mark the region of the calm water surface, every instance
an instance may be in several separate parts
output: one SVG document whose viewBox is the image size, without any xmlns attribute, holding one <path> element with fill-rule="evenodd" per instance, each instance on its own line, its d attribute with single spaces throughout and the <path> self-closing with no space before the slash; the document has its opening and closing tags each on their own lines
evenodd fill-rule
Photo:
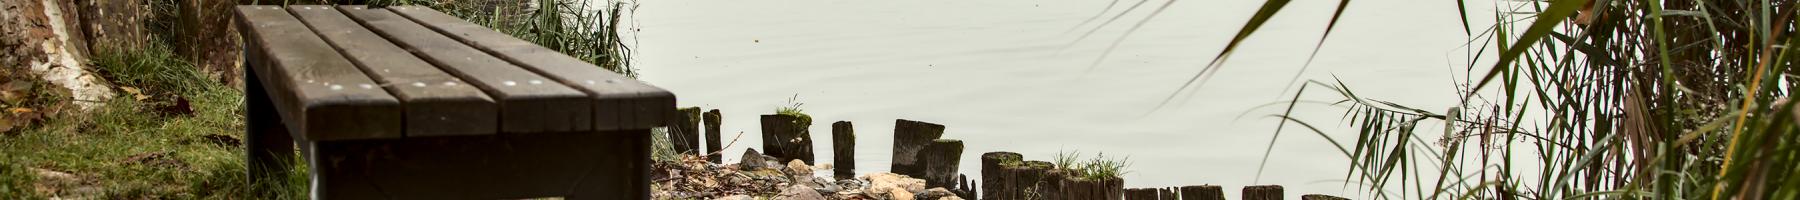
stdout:
<svg viewBox="0 0 1800 200">
<path fill-rule="evenodd" d="M 1281 94 L 1291 77 L 1299 71 L 1337 1 L 1299 0 L 1262 30 L 1199 93 L 1153 113 L 1152 108 L 1210 60 L 1262 1 L 1180 1 L 1120 44 L 1110 57 L 1091 65 L 1132 24 L 1162 1 L 1154 1 L 1084 40 L 1076 39 L 1094 25 L 1076 27 L 1112 2 L 1105 0 L 683 0 L 675 1 L 641 1 L 634 19 L 641 30 L 635 34 L 641 78 L 678 94 L 680 105 L 722 110 L 727 142 L 736 133 L 744 134 L 726 153 L 726 162 L 734 162 L 745 148 L 760 147 L 757 115 L 769 114 L 795 95 L 817 122 L 811 128 L 820 162 L 830 162 L 830 122 L 848 120 L 856 124 L 858 172 L 887 171 L 894 119 L 912 119 L 947 125 L 945 137 L 967 142 L 960 170 L 974 178 L 979 172 L 978 155 L 987 151 L 1023 152 L 1027 159 L 1048 160 L 1059 151 L 1104 152 L 1107 157 L 1130 157 L 1126 187 L 1159 187 L 1206 184 L 1225 185 L 1228 196 L 1236 196 L 1238 187 L 1254 184 L 1287 185 L 1291 197 L 1309 193 L 1355 196 L 1355 190 L 1343 188 L 1347 159 L 1317 135 L 1292 127 L 1278 140 L 1261 180 L 1256 179 L 1257 168 L 1278 121 L 1264 116 L 1281 112 L 1281 106 L 1263 106 L 1283 102 L 1293 94 Z M 1464 34 L 1452 0 L 1357 1 L 1303 79 L 1342 79 L 1363 95 L 1431 109 L 1448 107 L 1454 100 L 1451 78 L 1461 76 Z M 1321 126 L 1333 137 L 1354 139 L 1354 132 L 1338 121 L 1343 109 L 1325 106 L 1300 106 L 1301 117 Z M 1334 100 L 1322 90 L 1315 89 L 1309 99 Z M 1137 1 L 1123 0 L 1109 15 Z M 1472 9 L 1469 13 L 1492 13 L 1490 7 Z"/>
</svg>

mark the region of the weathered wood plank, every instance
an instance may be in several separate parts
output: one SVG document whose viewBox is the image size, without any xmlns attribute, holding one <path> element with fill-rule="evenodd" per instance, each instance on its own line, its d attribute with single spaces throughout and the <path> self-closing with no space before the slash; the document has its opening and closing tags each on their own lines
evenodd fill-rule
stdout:
<svg viewBox="0 0 1800 200">
<path fill-rule="evenodd" d="M 363 6 L 339 6 L 342 12 L 389 40 L 442 69 L 481 89 L 500 104 L 500 131 L 507 133 L 562 132 L 592 130 L 593 106 L 586 94 L 495 57 L 384 9 L 368 9 Z"/>
<path fill-rule="evenodd" d="M 312 5 L 308 6 L 290 6 L 287 10 L 309 26 L 330 44 L 378 82 L 380 86 L 390 92 L 403 103 L 405 132 L 406 137 L 424 136 L 492 134 L 498 131 L 498 105 L 480 90 L 435 67 L 360 25 L 331 6 Z"/>
<path fill-rule="evenodd" d="M 402 137 L 400 102 L 385 91 L 375 87 L 376 83 L 311 31 L 307 26 L 278 6 L 238 6 L 237 13 L 241 34 L 252 53 L 246 53 L 248 64 L 260 79 L 264 88 L 295 139 L 316 141 Z"/>
<path fill-rule="evenodd" d="M 416 6 L 395 6 L 388 9 L 456 39 L 518 65 L 588 93 L 596 104 L 594 122 L 598 130 L 641 129 L 665 125 L 674 113 L 675 99 L 673 93 L 607 70 L 577 58 L 493 30 L 428 8 Z"/>
</svg>

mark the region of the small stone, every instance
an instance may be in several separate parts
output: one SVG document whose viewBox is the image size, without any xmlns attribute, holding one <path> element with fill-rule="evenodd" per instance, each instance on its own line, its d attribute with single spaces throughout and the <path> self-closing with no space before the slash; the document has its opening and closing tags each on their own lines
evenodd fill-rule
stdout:
<svg viewBox="0 0 1800 200">
<path fill-rule="evenodd" d="M 747 150 L 739 164 L 740 170 L 747 171 L 753 171 L 768 167 L 764 158 L 765 157 L 752 148 Z"/>
<path fill-rule="evenodd" d="M 927 190 L 920 196 L 925 199 L 939 199 L 945 197 L 955 197 L 955 194 L 949 190 L 941 187 L 936 188 L 932 188 Z"/>
<path fill-rule="evenodd" d="M 787 165 L 787 171 L 790 175 L 795 176 L 813 176 L 813 171 L 810 166 L 801 160 L 796 159 L 790 161 Z"/>
<path fill-rule="evenodd" d="M 781 200 L 826 200 L 823 196 L 812 188 L 802 185 L 793 185 L 784 189 L 776 199 Z"/>
<path fill-rule="evenodd" d="M 733 196 L 728 196 L 716 198 L 711 199 L 713 200 L 754 200 L 754 198 L 750 196 L 746 195 L 731 195 Z"/>
<path fill-rule="evenodd" d="M 913 194 L 925 192 L 925 180 L 913 178 L 903 175 L 883 172 L 881 173 L 875 173 L 864 175 L 863 178 L 868 180 L 869 184 L 867 191 L 874 196 L 883 197 L 890 197 L 890 199 L 913 199 Z"/>
</svg>

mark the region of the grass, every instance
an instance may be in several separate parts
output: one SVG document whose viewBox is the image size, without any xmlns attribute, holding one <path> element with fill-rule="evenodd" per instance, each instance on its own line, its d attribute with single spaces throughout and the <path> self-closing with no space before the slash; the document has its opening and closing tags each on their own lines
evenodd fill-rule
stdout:
<svg viewBox="0 0 1800 200">
<path fill-rule="evenodd" d="M 119 86 L 141 88 L 153 98 L 115 98 L 102 107 L 85 114 L 72 114 L 49 119 L 40 126 L 25 130 L 0 140 L 0 152 L 8 152 L 0 179 L 8 180 L 3 193 L 37 187 L 34 172 L 20 172 L 26 168 L 71 173 L 80 179 L 77 185 L 61 186 L 62 192 L 47 194 L 24 192 L 26 196 L 80 196 L 103 199 L 175 198 L 180 199 L 227 199 L 251 196 L 243 183 L 245 170 L 239 137 L 243 131 L 241 109 L 243 101 L 241 92 L 205 78 L 194 68 L 177 58 L 166 48 L 151 48 L 145 51 L 122 54 L 101 55 L 94 63 L 105 75 Z M 163 109 L 169 102 L 158 102 L 178 97 L 192 102 L 189 110 Z M 94 191 L 72 191 L 83 187 L 98 188 Z"/>
<path fill-rule="evenodd" d="M 795 124 L 811 124 L 812 119 L 809 115 L 804 113 L 804 111 L 801 107 L 804 103 L 797 101 L 797 94 L 788 99 L 784 105 L 776 108 L 776 114 L 783 115 L 793 116 L 799 119 Z"/>
<path fill-rule="evenodd" d="M 1800 133 L 1800 114 L 1787 99 L 1800 89 L 1800 79 L 1793 70 L 1800 59 L 1800 38 L 1794 37 L 1800 3 L 1790 0 L 1716 1 L 1688 0 L 1640 1 L 1576 0 L 1495 2 L 1493 27 L 1471 26 L 1467 2 L 1458 0 L 1458 12 L 1470 41 L 1466 61 L 1457 66 L 1470 76 L 1455 77 L 1458 99 L 1453 109 L 1430 111 L 1359 95 L 1343 80 L 1313 80 L 1301 85 L 1287 111 L 1271 116 L 1280 120 L 1276 135 L 1289 124 L 1299 125 L 1326 139 L 1350 160 L 1344 180 L 1374 199 L 1450 198 L 1501 199 L 1800 199 Z M 1292 113 L 1308 87 L 1326 88 L 1338 100 L 1326 105 L 1344 111 L 1343 123 L 1358 131 L 1354 140 L 1334 138 Z M 1201 86 L 1222 67 L 1234 50 L 1291 1 L 1267 0 L 1212 61 L 1163 101 L 1166 103 Z M 1342 0 L 1318 40 L 1322 46 L 1351 0 Z M 1442 133 L 1421 129 L 1420 125 L 1442 125 Z"/>
<path fill-rule="evenodd" d="M 1059 168 L 1074 174 L 1072 177 L 1084 180 L 1101 180 L 1118 178 L 1127 173 L 1126 168 L 1129 168 L 1129 157 L 1108 158 L 1104 153 L 1097 153 L 1091 158 L 1083 159 L 1079 151 L 1066 151 L 1060 152 L 1054 156 L 1052 163 Z"/>
<path fill-rule="evenodd" d="M 285 181 L 248 184 L 241 140 L 244 128 L 242 112 L 243 93 L 215 80 L 176 53 L 182 39 L 168 34 L 153 34 L 146 49 L 124 52 L 97 52 L 90 61 L 100 76 L 119 87 L 122 97 L 106 101 L 106 105 L 89 112 L 62 112 L 26 128 L 0 134 L 0 164 L 0 197 L 25 199 L 60 198 L 130 199 L 305 199 L 307 190 L 305 166 L 295 166 Z M 474 16 L 473 6 L 435 1 L 415 1 L 492 27 L 597 64 L 607 69 L 633 76 L 635 72 L 629 66 L 629 51 L 618 35 L 619 18 L 628 4 L 608 1 L 606 9 L 588 11 L 585 1 L 543 0 L 536 5 L 548 5 L 519 16 Z M 145 25 L 154 33 L 170 33 L 182 21 L 175 16 L 174 1 L 151 1 L 153 16 Z M 74 182 L 39 179 L 38 172 L 58 172 L 74 175 Z M 55 93 L 35 94 L 29 100 L 54 99 Z M 57 105 L 53 102 L 30 102 L 31 105 Z M 659 147 L 666 151 L 666 140 Z"/>
</svg>

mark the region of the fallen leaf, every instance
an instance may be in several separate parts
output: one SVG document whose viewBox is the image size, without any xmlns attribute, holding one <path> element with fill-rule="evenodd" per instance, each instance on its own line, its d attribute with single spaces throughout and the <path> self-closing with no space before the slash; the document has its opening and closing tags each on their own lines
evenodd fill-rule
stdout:
<svg viewBox="0 0 1800 200">
<path fill-rule="evenodd" d="M 125 86 L 123 86 L 119 88 L 119 89 L 133 96 L 135 100 L 140 100 L 138 101 L 144 100 L 149 98 L 149 96 L 144 94 L 143 94 L 141 90 L 137 88 Z"/>
<path fill-rule="evenodd" d="M 24 115 L 26 114 L 35 112 L 35 110 L 28 108 L 10 108 L 12 109 L 7 109 L 8 113 L 15 115 Z"/>
</svg>

